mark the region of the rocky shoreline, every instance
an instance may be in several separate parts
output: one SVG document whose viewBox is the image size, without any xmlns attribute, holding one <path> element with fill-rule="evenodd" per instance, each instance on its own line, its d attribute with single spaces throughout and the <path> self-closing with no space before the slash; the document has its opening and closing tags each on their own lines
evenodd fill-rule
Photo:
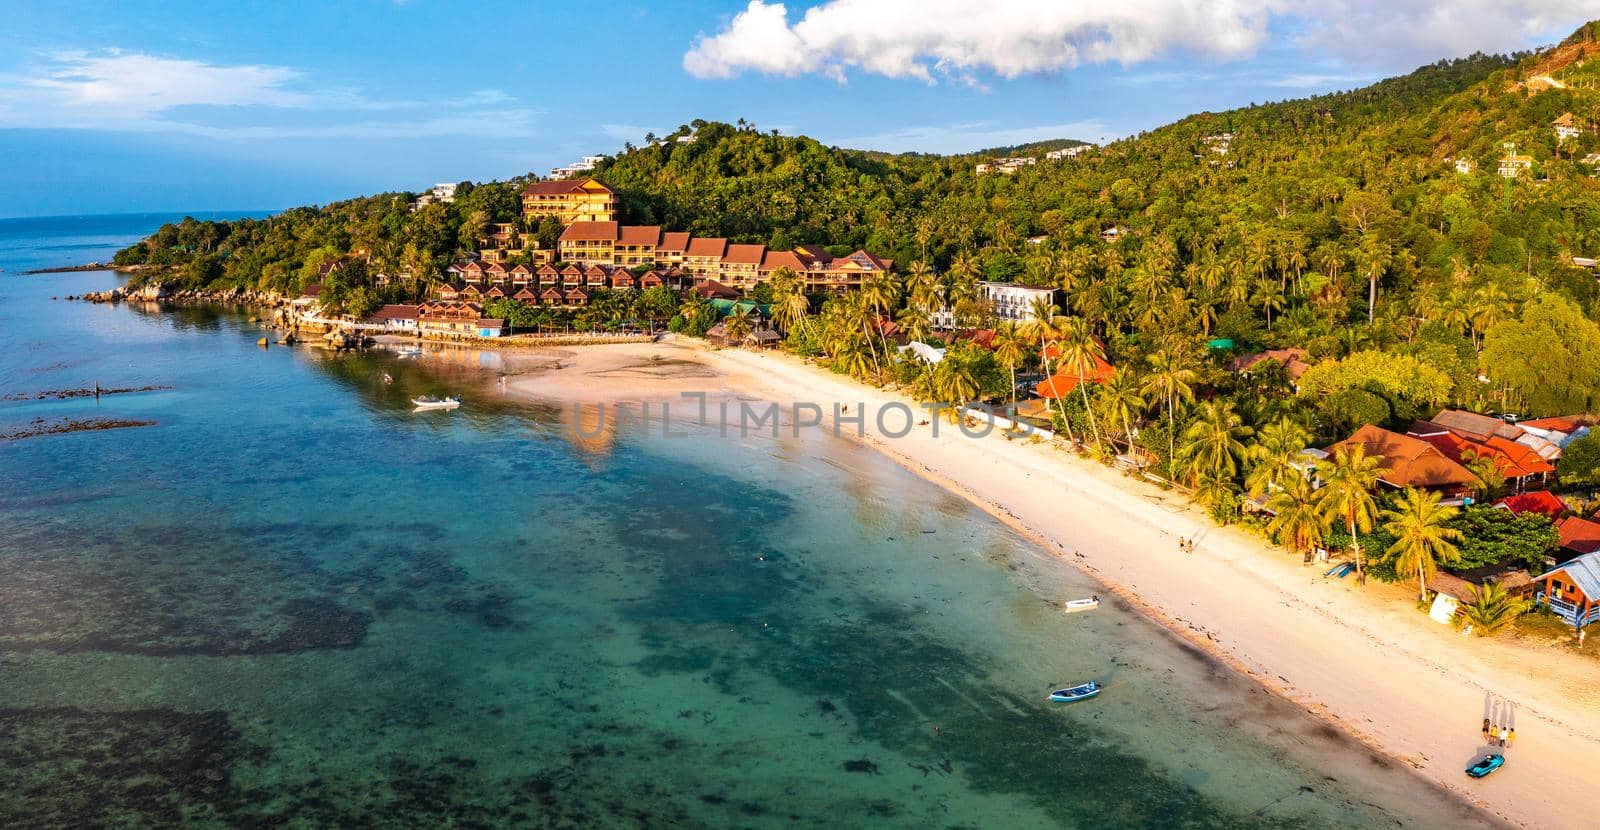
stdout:
<svg viewBox="0 0 1600 830">
<path fill-rule="evenodd" d="M 215 303 L 252 306 L 267 309 L 278 309 L 288 305 L 288 299 L 276 292 L 248 290 L 240 288 L 233 288 L 221 291 L 213 291 L 201 289 L 180 289 L 168 283 L 153 282 L 140 286 L 122 286 L 99 292 L 91 292 L 80 295 L 67 295 L 65 299 L 101 303 L 138 302 L 185 303 Z"/>
</svg>

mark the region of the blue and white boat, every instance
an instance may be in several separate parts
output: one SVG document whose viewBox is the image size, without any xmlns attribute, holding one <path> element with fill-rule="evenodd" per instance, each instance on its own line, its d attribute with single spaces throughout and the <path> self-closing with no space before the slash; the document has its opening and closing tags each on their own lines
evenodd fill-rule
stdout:
<svg viewBox="0 0 1600 830">
<path fill-rule="evenodd" d="M 1474 778 L 1482 778 L 1499 769 L 1505 762 L 1504 754 L 1488 754 L 1467 768 L 1465 773 Z"/>
<path fill-rule="evenodd" d="M 1048 702 L 1074 702 L 1091 698 L 1097 696 L 1103 687 L 1096 681 L 1090 681 L 1076 686 L 1052 691 L 1047 699 Z"/>
</svg>

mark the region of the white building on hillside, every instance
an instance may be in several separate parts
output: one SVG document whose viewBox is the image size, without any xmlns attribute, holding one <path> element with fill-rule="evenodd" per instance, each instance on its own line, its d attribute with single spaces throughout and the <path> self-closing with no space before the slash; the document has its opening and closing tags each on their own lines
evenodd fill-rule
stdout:
<svg viewBox="0 0 1600 830">
<path fill-rule="evenodd" d="M 998 320 L 1022 323 L 1034 319 L 1033 305 L 1040 299 L 1055 303 L 1059 290 L 1051 288 L 1026 286 L 1013 283 L 981 282 L 978 285 L 982 298 L 988 302 Z M 956 328 L 952 310 L 946 309 L 935 312 L 932 316 L 932 324 L 935 328 L 946 329 Z"/>
</svg>

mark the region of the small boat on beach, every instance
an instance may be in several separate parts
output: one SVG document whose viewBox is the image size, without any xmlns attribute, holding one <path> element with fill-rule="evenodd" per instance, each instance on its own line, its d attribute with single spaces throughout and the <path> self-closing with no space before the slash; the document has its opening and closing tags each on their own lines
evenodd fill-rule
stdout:
<svg viewBox="0 0 1600 830">
<path fill-rule="evenodd" d="M 1483 778 L 1497 770 L 1505 764 L 1505 756 L 1501 754 L 1489 754 L 1477 761 L 1466 769 L 1466 774 L 1474 778 Z"/>
<path fill-rule="evenodd" d="M 1091 698 L 1097 696 L 1103 687 L 1096 681 L 1090 681 L 1076 686 L 1052 691 L 1047 699 L 1048 702 L 1074 702 Z"/>
<path fill-rule="evenodd" d="M 431 396 L 425 396 L 411 399 L 417 410 L 453 409 L 460 406 L 460 399 L 453 397 L 438 398 Z"/>
<path fill-rule="evenodd" d="M 1091 597 L 1072 600 L 1063 603 L 1063 610 L 1067 613 L 1072 613 L 1093 610 L 1099 606 L 1100 600 L 1096 595 Z"/>
</svg>

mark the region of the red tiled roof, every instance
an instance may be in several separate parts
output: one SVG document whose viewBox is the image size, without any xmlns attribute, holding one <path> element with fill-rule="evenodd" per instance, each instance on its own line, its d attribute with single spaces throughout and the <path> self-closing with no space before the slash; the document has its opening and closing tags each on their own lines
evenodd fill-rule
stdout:
<svg viewBox="0 0 1600 830">
<path fill-rule="evenodd" d="M 1349 438 L 1327 448 L 1330 453 L 1341 447 L 1360 445 L 1364 447 L 1367 455 L 1380 457 L 1380 479 L 1395 487 L 1456 488 L 1477 481 L 1471 472 L 1447 457 L 1429 442 L 1416 437 L 1398 434 L 1373 425 L 1364 425 Z"/>
<path fill-rule="evenodd" d="M 762 256 L 765 249 L 763 245 L 755 244 L 734 244 L 727 246 L 726 252 L 722 258 L 724 263 L 735 264 L 752 264 L 759 265 L 762 260 Z"/>
<path fill-rule="evenodd" d="M 1543 418 L 1519 422 L 1519 425 L 1539 429 L 1571 433 L 1588 424 L 1593 419 L 1583 415 L 1572 415 Z"/>
<path fill-rule="evenodd" d="M 1600 549 L 1600 523 L 1575 516 L 1559 521 L 1560 548 L 1581 554 L 1592 553 Z"/>
<path fill-rule="evenodd" d="M 541 181 L 531 183 L 524 188 L 521 195 L 549 195 L 554 196 L 568 194 L 582 190 L 584 185 L 591 182 L 608 191 L 604 185 L 592 179 L 576 179 L 572 180 Z"/>
<path fill-rule="evenodd" d="M 580 221 L 569 224 L 560 236 L 560 241 L 615 241 L 618 237 L 618 223 L 614 221 L 597 222 L 593 221 Z"/>
<path fill-rule="evenodd" d="M 1532 512 L 1547 516 L 1553 520 L 1559 517 L 1567 509 L 1564 502 L 1547 490 L 1541 490 L 1506 497 L 1495 502 L 1495 507 L 1503 507 L 1515 514 Z"/>
<path fill-rule="evenodd" d="M 635 245 L 657 245 L 661 237 L 661 226 L 622 226 L 620 232 L 618 240 L 620 244 Z"/>
<path fill-rule="evenodd" d="M 715 257 L 721 257 L 727 246 L 726 238 L 693 238 L 686 250 L 686 256 Z"/>
<path fill-rule="evenodd" d="M 665 232 L 657 246 L 658 252 L 680 253 L 684 251 L 689 244 L 691 235 L 687 232 Z"/>
<path fill-rule="evenodd" d="M 1485 442 L 1472 441 L 1451 431 L 1437 431 L 1419 432 L 1419 427 L 1425 429 L 1433 424 L 1423 426 L 1424 422 L 1413 426 L 1411 435 L 1428 442 L 1453 461 L 1463 465 L 1468 461 L 1467 454 L 1494 459 L 1497 467 L 1506 478 L 1517 479 L 1554 471 L 1554 467 L 1542 458 L 1530 447 L 1496 436 Z"/>
<path fill-rule="evenodd" d="M 692 295 L 713 299 L 736 299 L 740 297 L 739 292 L 715 280 L 706 280 L 694 286 L 691 290 Z"/>
<path fill-rule="evenodd" d="M 787 267 L 798 274 L 806 271 L 807 267 L 797 253 L 782 251 L 772 251 L 768 250 L 765 254 L 759 270 L 770 272 L 782 267 Z"/>
</svg>

